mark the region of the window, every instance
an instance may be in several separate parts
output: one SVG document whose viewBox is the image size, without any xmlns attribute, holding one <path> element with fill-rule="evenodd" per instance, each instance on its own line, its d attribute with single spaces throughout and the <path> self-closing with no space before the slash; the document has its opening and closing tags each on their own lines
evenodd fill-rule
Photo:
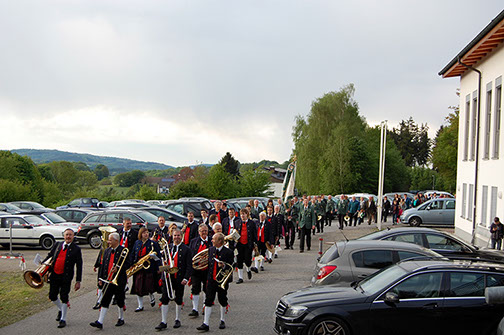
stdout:
<svg viewBox="0 0 504 335">
<path fill-rule="evenodd" d="M 388 250 L 367 250 L 354 253 L 352 256 L 356 267 L 362 267 L 380 269 L 389 265 L 393 264 L 393 260 L 392 251 Z"/>
<path fill-rule="evenodd" d="M 463 161 L 467 161 L 468 159 L 469 138 L 470 136 L 470 95 L 467 95 L 466 98 L 465 118 L 464 147 Z"/>
<path fill-rule="evenodd" d="M 100 221 L 101 222 L 114 223 L 118 223 L 122 222 L 122 220 L 119 213 L 115 213 L 111 214 L 108 214 L 104 215 Z"/>
<path fill-rule="evenodd" d="M 455 201 L 453 200 L 449 200 L 445 201 L 445 209 L 455 209 Z"/>
<path fill-rule="evenodd" d="M 85 205 L 87 205 L 91 203 L 90 199 L 87 198 L 83 198 L 82 200 L 82 204 Z"/>
<path fill-rule="evenodd" d="M 490 215 L 490 222 L 494 221 L 493 220 L 497 215 L 497 195 L 498 191 L 497 187 L 492 187 L 491 190 L 491 196 Z"/>
<path fill-rule="evenodd" d="M 411 259 L 411 258 L 428 257 L 422 254 L 412 252 L 404 251 L 398 251 L 398 255 L 400 260 Z"/>
<path fill-rule="evenodd" d="M 82 212 L 74 212 L 74 214 L 73 221 L 77 222 L 81 222 L 82 220 L 86 215 L 86 213 Z"/>
<path fill-rule="evenodd" d="M 493 151 L 492 158 L 497 159 L 499 158 L 500 138 L 500 134 L 501 112 L 502 90 L 501 82 L 503 77 L 499 77 L 496 81 L 495 100 L 494 128 L 494 132 Z"/>
<path fill-rule="evenodd" d="M 444 273 L 438 272 L 436 273 L 425 273 L 416 275 L 408 278 L 390 290 L 398 295 L 399 299 L 410 299 L 427 298 L 440 297 L 440 290 L 443 274 Z"/>
<path fill-rule="evenodd" d="M 443 201 L 439 201 L 441 200 L 437 201 L 434 201 L 430 203 L 429 208 L 431 210 L 438 210 L 443 208 Z"/>
<path fill-rule="evenodd" d="M 104 216 L 99 214 L 98 214 L 96 215 L 92 215 L 87 218 L 83 223 L 85 222 L 86 223 L 90 223 L 99 222 L 100 220 L 99 221 L 100 216 Z M 104 222 L 103 220 L 102 218 L 102 222 Z"/>
<path fill-rule="evenodd" d="M 166 208 L 168 209 L 176 212 L 180 214 L 183 214 L 183 210 L 184 210 L 183 204 L 173 204 L 175 205 L 170 205 Z"/>
<path fill-rule="evenodd" d="M 504 286 L 504 275 L 492 274 L 491 275 L 487 275 L 487 278 L 486 287 L 503 286 Z"/>
<path fill-rule="evenodd" d="M 491 121 L 491 117 L 492 97 L 492 82 L 491 82 L 487 84 L 486 109 L 485 129 L 484 148 L 484 153 L 483 158 L 485 159 L 489 159 L 490 145 Z"/>
<path fill-rule="evenodd" d="M 481 214 L 481 225 L 486 226 L 487 226 L 487 219 L 488 199 L 488 186 L 484 185 L 482 189 L 482 195 Z"/>
<path fill-rule="evenodd" d="M 67 221 L 71 221 L 72 213 L 69 211 L 59 211 L 55 214 L 57 214 L 63 218 Z"/>
<path fill-rule="evenodd" d="M 473 161 L 475 160 L 476 144 L 476 139 L 477 117 L 477 109 L 478 103 L 477 96 L 477 92 L 476 90 L 473 94 L 472 109 L 471 130 L 471 145 L 470 156 L 470 160 Z"/>
<path fill-rule="evenodd" d="M 465 183 L 463 183 L 462 196 L 462 206 L 461 217 L 464 218 L 465 218 L 467 203 L 467 184 Z"/>
<path fill-rule="evenodd" d="M 78 199 L 74 200 L 69 203 L 69 206 L 78 206 L 80 204 L 80 200 Z"/>
<path fill-rule="evenodd" d="M 472 221 L 473 219 L 473 212 L 474 196 L 474 186 L 473 184 L 469 184 L 469 193 L 468 202 L 469 200 L 468 206 L 467 220 Z"/>
<path fill-rule="evenodd" d="M 406 233 L 408 234 L 403 234 L 391 236 L 384 239 L 385 240 L 395 241 L 402 242 L 410 243 L 419 245 L 423 245 L 422 241 L 422 237 L 421 234 L 415 233 Z"/>
<path fill-rule="evenodd" d="M 429 234 L 425 234 L 428 244 L 428 248 L 438 250 L 446 250 L 459 251 L 463 250 L 463 246 L 459 243 L 451 239 L 441 235 Z"/>
<path fill-rule="evenodd" d="M 24 226 L 24 224 L 26 224 L 23 220 L 17 219 L 7 219 L 7 227 L 11 227 L 9 226 L 12 225 L 12 228 L 20 228 Z"/>
<path fill-rule="evenodd" d="M 484 296 L 484 275 L 479 273 L 461 272 L 450 272 L 450 289 L 448 292 L 448 296 L 453 297 L 465 297 Z"/>
</svg>

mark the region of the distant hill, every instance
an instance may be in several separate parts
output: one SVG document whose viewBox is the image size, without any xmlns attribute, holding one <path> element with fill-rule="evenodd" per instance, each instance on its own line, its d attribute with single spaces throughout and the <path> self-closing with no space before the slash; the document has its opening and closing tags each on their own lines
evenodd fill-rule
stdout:
<svg viewBox="0 0 504 335">
<path fill-rule="evenodd" d="M 144 171 L 149 170 L 163 170 L 175 167 L 169 165 L 152 162 L 147 162 L 121 158 L 114 157 L 100 156 L 68 152 L 56 150 L 34 149 L 16 149 L 10 151 L 20 155 L 29 157 L 37 164 L 55 161 L 85 162 L 92 170 L 97 164 L 102 164 L 106 165 L 111 173 L 119 173 L 134 170 L 140 170 Z"/>
</svg>

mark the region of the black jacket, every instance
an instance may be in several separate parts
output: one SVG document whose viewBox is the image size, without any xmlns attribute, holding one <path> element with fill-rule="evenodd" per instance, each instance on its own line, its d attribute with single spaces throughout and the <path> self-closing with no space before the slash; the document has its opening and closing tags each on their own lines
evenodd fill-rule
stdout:
<svg viewBox="0 0 504 335">
<path fill-rule="evenodd" d="M 255 245 L 253 244 L 257 242 L 257 234 L 256 225 L 253 221 L 249 219 L 246 224 L 247 229 L 248 245 L 251 249 Z M 241 234 L 242 225 L 243 223 L 241 219 L 239 219 L 234 221 L 237 232 Z"/>
<path fill-rule="evenodd" d="M 230 218 L 228 217 L 226 217 L 221 224 L 222 224 L 223 232 L 224 235 L 228 235 L 231 233 L 232 229 L 230 229 Z M 235 217 L 233 220 L 233 226 L 236 230 L 236 225 L 239 220 L 241 222 L 239 218 Z"/>
<path fill-rule="evenodd" d="M 209 250 L 209 259 L 208 276 L 207 278 L 209 282 L 214 281 L 213 278 L 214 264 L 216 263 L 214 259 L 215 258 L 216 258 L 229 264 L 232 266 L 233 265 L 234 257 L 234 252 L 226 247 L 222 247 L 221 251 L 219 252 L 218 256 L 216 256 L 217 248 L 213 245 Z M 217 268 L 217 274 L 221 268 Z M 228 284 L 230 281 L 229 279 Z"/>
<path fill-rule="evenodd" d="M 102 265 L 99 271 L 99 278 L 107 280 L 108 278 L 108 272 L 109 264 L 112 253 L 114 253 L 114 257 L 113 264 L 117 265 L 122 252 L 124 248 L 119 245 L 115 250 L 109 247 L 105 251 L 103 258 Z M 121 269 L 118 276 L 118 287 L 125 287 L 127 279 L 126 271 L 131 265 L 130 257 L 127 256 Z M 109 279 L 111 279 L 117 275 L 116 273 Z M 130 251 L 129 255 L 133 254 Z"/>
<path fill-rule="evenodd" d="M 185 242 L 187 239 L 187 244 L 188 246 L 191 240 L 199 235 L 198 232 L 198 228 L 199 226 L 198 221 L 194 220 L 190 225 L 187 221 L 183 224 L 187 225 L 187 226 L 184 233 L 184 237 L 182 241 L 182 243 L 186 243 Z M 186 239 L 187 234 L 188 234 L 189 237 Z"/>
<path fill-rule="evenodd" d="M 188 246 L 182 243 L 178 247 L 178 252 L 176 256 L 177 258 L 177 265 L 178 271 L 176 275 L 171 275 L 174 280 L 179 284 L 180 284 L 183 279 L 189 280 L 191 276 L 192 272 L 192 254 L 191 250 Z M 170 252 L 172 252 L 172 257 L 175 264 L 175 260 L 173 252 L 173 244 L 170 244 L 169 247 Z"/>
<path fill-rule="evenodd" d="M 133 229 L 134 228 L 130 229 L 126 235 L 127 235 L 127 246 L 125 243 L 125 247 L 129 249 L 129 255 L 130 259 L 129 260 L 131 264 L 133 261 L 132 254 L 132 250 L 134 247 L 135 243 L 138 239 L 138 234 L 139 230 Z M 121 243 L 122 237 L 123 239 L 124 228 L 122 227 L 120 228 L 119 228 L 117 232 L 119 235 L 119 240 Z"/>
<path fill-rule="evenodd" d="M 278 237 L 283 236 L 283 231 L 287 230 L 286 229 L 286 223 L 283 215 L 279 213 L 280 214 L 273 214 L 273 225 L 274 225 L 273 229 L 275 230 L 275 225 L 276 223 L 276 228 L 275 237 Z"/>
<path fill-rule="evenodd" d="M 154 236 L 155 234 L 155 239 L 157 243 L 163 236 L 168 242 L 170 239 L 168 228 L 169 227 L 165 225 L 162 230 L 158 225 L 154 230 L 154 231 L 152 235 Z"/>
<path fill-rule="evenodd" d="M 132 260 L 131 265 L 133 265 L 140 260 L 139 253 L 143 245 L 142 240 L 136 240 L 135 244 L 131 253 Z M 158 258 L 161 259 L 160 247 L 158 243 L 150 240 L 145 241 L 146 255 L 153 250 L 156 252 Z M 160 260 L 156 261 L 150 257 L 149 263 L 150 261 L 150 267 L 147 271 L 157 273 L 160 264 Z"/>
<path fill-rule="evenodd" d="M 79 246 L 72 242 L 68 247 L 67 253 L 65 259 L 63 278 L 64 282 L 71 282 L 73 278 L 74 274 L 74 265 L 77 268 L 76 281 L 81 283 L 82 277 L 82 267 L 83 263 L 81 250 Z M 54 265 L 59 254 L 62 249 L 64 242 L 55 243 L 55 244 L 44 261 L 46 261 L 49 257 L 53 257 L 52 261 L 53 261 L 51 269 L 51 276 L 53 273 Z"/>
<path fill-rule="evenodd" d="M 274 242 L 274 240 L 273 228 L 272 223 L 271 223 L 267 220 L 265 220 L 264 225 L 264 243 L 269 242 L 272 246 Z M 259 222 L 257 222 L 257 228 L 256 226 L 257 232 L 257 241 L 259 242 L 260 240 L 258 235 L 261 228 L 261 223 Z"/>
<path fill-rule="evenodd" d="M 214 207 L 209 212 L 209 216 L 213 214 L 218 215 L 218 218 L 219 218 L 220 215 L 220 220 L 218 219 L 218 222 L 221 223 L 223 222 L 224 218 L 228 217 L 228 215 L 225 210 L 220 209 L 218 214 Z"/>
<path fill-rule="evenodd" d="M 197 237 L 191 240 L 189 247 L 191 251 L 191 258 L 195 256 L 198 252 L 200 245 L 200 244 L 202 240 L 200 236 Z M 211 239 L 207 237 L 207 240 L 203 243 L 205 244 L 207 249 L 211 247 L 212 245 Z"/>
</svg>

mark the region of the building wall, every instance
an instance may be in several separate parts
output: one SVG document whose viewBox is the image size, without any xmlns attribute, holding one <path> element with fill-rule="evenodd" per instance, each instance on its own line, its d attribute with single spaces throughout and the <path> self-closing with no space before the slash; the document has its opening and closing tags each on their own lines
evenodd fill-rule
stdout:
<svg viewBox="0 0 504 335">
<path fill-rule="evenodd" d="M 461 79 L 459 131 L 457 181 L 457 199 L 455 219 L 455 234 L 464 239 L 471 242 L 473 229 L 473 219 L 476 223 L 476 234 L 475 245 L 486 246 L 489 239 L 489 227 L 495 215 L 504 220 L 504 202 L 502 195 L 504 188 L 504 132 L 502 128 L 502 89 L 500 90 L 501 112 L 499 125 L 500 131 L 497 142 L 499 146 L 498 157 L 494 157 L 493 153 L 495 146 L 494 141 L 496 137 L 495 118 L 497 113 L 496 108 L 498 86 L 502 87 L 502 79 L 504 72 L 504 46 L 501 46 L 473 67 L 482 72 L 479 132 L 479 166 L 477 191 L 474 187 L 475 181 L 475 160 L 472 156 L 473 131 L 475 110 L 478 86 L 478 74 L 473 71 L 468 71 Z M 490 96 L 489 142 L 486 142 L 488 97 Z M 476 214 L 474 219 L 472 212 L 474 191 L 476 195 Z M 489 156 L 485 158 L 485 148 L 489 144 Z"/>
<path fill-rule="evenodd" d="M 268 190 L 272 192 L 273 192 L 272 195 L 274 197 L 281 197 L 282 195 L 282 190 L 283 184 L 281 183 L 271 183 Z"/>
</svg>

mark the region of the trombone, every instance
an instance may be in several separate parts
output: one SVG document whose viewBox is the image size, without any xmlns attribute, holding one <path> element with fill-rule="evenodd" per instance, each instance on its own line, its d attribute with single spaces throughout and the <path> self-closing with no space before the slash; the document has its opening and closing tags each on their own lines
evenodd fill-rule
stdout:
<svg viewBox="0 0 504 335">
<path fill-rule="evenodd" d="M 173 260 L 169 248 L 168 243 L 163 236 L 159 241 L 162 251 L 161 250 L 162 260 L 163 265 L 159 268 L 162 273 L 163 278 L 166 286 L 167 294 L 169 300 L 174 300 L 175 296 L 172 280 L 169 274 L 174 274 L 178 272 L 178 268 L 173 265 Z M 168 276 L 167 274 L 168 271 Z"/>
<path fill-rule="evenodd" d="M 120 274 L 122 268 L 127 258 L 129 252 L 129 248 L 123 248 L 123 249 L 117 262 L 113 268 L 119 269 L 114 273 L 112 270 L 108 275 L 106 280 L 101 278 L 99 280 L 105 283 L 105 284 L 102 290 L 103 294 L 102 296 L 104 296 L 110 284 L 117 286 L 118 284 L 118 278 Z M 101 304 L 101 300 L 99 303 Z M 113 278 L 111 277 L 114 276 Z"/>
</svg>

